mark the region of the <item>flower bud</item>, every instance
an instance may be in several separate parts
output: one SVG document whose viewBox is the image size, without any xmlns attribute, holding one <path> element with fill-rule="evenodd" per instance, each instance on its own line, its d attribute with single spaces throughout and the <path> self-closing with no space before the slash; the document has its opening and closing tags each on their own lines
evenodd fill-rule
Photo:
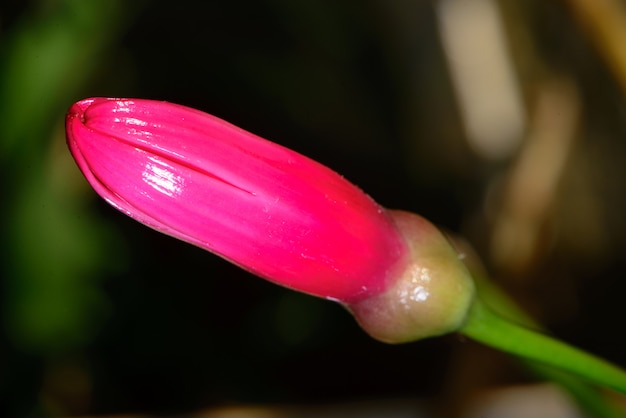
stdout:
<svg viewBox="0 0 626 418">
<path fill-rule="evenodd" d="M 77 164 L 93 188 L 110 204 L 131 217 L 155 229 L 208 250 L 263 278 L 299 291 L 344 302 L 354 301 L 382 292 L 407 262 L 408 247 L 386 211 L 358 188 L 330 169 L 306 157 L 240 129 L 220 119 L 193 109 L 169 103 L 149 100 L 93 98 L 75 103 L 68 112 L 66 124 L 68 144 Z"/>
<path fill-rule="evenodd" d="M 247 132 L 211 115 L 179 105 L 151 100 L 92 98 L 75 103 L 69 111 L 66 120 L 67 142 L 76 162 L 90 184 L 104 199 L 120 211 L 152 228 L 212 252 L 263 278 L 295 290 L 341 302 L 353 313 L 366 332 L 384 342 L 404 342 L 454 331 L 462 324 L 473 298 L 473 283 L 455 252 L 437 229 L 421 217 L 403 212 L 385 210 L 358 188 L 330 169 L 304 156 Z"/>
</svg>

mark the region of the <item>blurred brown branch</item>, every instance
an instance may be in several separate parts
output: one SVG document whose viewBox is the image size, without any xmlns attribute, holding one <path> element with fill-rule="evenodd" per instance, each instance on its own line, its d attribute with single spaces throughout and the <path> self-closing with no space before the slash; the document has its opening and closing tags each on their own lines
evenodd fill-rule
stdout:
<svg viewBox="0 0 626 418">
<path fill-rule="evenodd" d="M 623 1 L 615 0 L 566 0 L 574 15 L 614 74 L 624 93 L 626 93 L 626 11 Z"/>
</svg>

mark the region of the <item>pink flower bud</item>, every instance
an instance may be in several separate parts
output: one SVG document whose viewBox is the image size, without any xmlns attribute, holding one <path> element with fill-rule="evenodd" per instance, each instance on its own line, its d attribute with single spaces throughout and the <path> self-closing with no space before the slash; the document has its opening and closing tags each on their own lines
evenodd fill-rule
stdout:
<svg viewBox="0 0 626 418">
<path fill-rule="evenodd" d="M 385 342 L 405 342 L 455 331 L 463 324 L 474 296 L 472 280 L 449 243 L 433 225 L 417 215 L 396 211 L 386 211 L 358 188 L 333 171 L 306 157 L 240 129 L 216 117 L 180 105 L 148 100 L 91 98 L 74 104 L 67 115 L 66 128 L 69 147 L 79 167 L 93 188 L 114 207 L 148 226 L 212 252 L 259 276 L 292 289 L 342 302 L 371 336 Z"/>
<path fill-rule="evenodd" d="M 342 302 L 353 302 L 381 293 L 408 264 L 408 247 L 388 213 L 358 188 L 330 169 L 306 157 L 240 129 L 220 119 L 193 109 L 160 101 L 125 99 L 91 98 L 75 103 L 68 112 L 66 125 L 68 144 L 77 164 L 93 188 L 109 203 L 131 217 L 155 229 L 210 251 L 257 275 L 289 288 Z"/>
</svg>

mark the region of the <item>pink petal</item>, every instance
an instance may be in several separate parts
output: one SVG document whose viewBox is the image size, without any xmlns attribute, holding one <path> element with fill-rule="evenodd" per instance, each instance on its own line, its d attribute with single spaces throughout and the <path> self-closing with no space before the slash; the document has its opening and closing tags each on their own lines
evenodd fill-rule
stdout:
<svg viewBox="0 0 626 418">
<path fill-rule="evenodd" d="M 146 100 L 93 98 L 73 104 L 67 116 L 67 136 L 70 149 L 79 167 L 95 190 L 112 205 L 133 218 L 155 229 L 208 250 L 264 278 L 299 291 L 346 302 L 358 300 L 382 292 L 391 278 L 406 266 L 407 246 L 386 211 L 360 190 L 333 171 L 306 157 L 240 129 L 220 119 L 193 109 L 164 102 Z"/>
</svg>

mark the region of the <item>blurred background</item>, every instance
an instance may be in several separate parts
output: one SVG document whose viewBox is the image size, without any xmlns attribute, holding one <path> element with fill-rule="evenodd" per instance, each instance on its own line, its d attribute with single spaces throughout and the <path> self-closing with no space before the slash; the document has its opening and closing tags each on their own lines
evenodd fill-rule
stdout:
<svg viewBox="0 0 626 418">
<path fill-rule="evenodd" d="M 488 390 L 538 383 L 541 379 L 507 356 L 453 335 L 395 347 L 369 339 L 340 306 L 266 283 L 205 252 L 145 228 L 109 207 L 89 188 L 64 145 L 64 115 L 71 103 L 90 96 L 138 97 L 165 100 L 201 109 L 313 158 L 343 174 L 385 206 L 418 212 L 473 246 L 495 282 L 556 336 L 626 367 L 625 299 L 626 289 L 626 197 L 623 180 L 626 174 L 626 3 L 621 0 L 514 1 L 510 0 L 328 0 L 306 1 L 276 0 L 139 1 L 105 0 L 5 0 L 0 6 L 0 166 L 1 256 L 0 416 L 19 417 L 128 414 L 213 416 L 253 405 L 247 416 L 298 416 L 293 410 L 350 404 L 394 416 L 471 416 L 476 397 Z"/>
</svg>

